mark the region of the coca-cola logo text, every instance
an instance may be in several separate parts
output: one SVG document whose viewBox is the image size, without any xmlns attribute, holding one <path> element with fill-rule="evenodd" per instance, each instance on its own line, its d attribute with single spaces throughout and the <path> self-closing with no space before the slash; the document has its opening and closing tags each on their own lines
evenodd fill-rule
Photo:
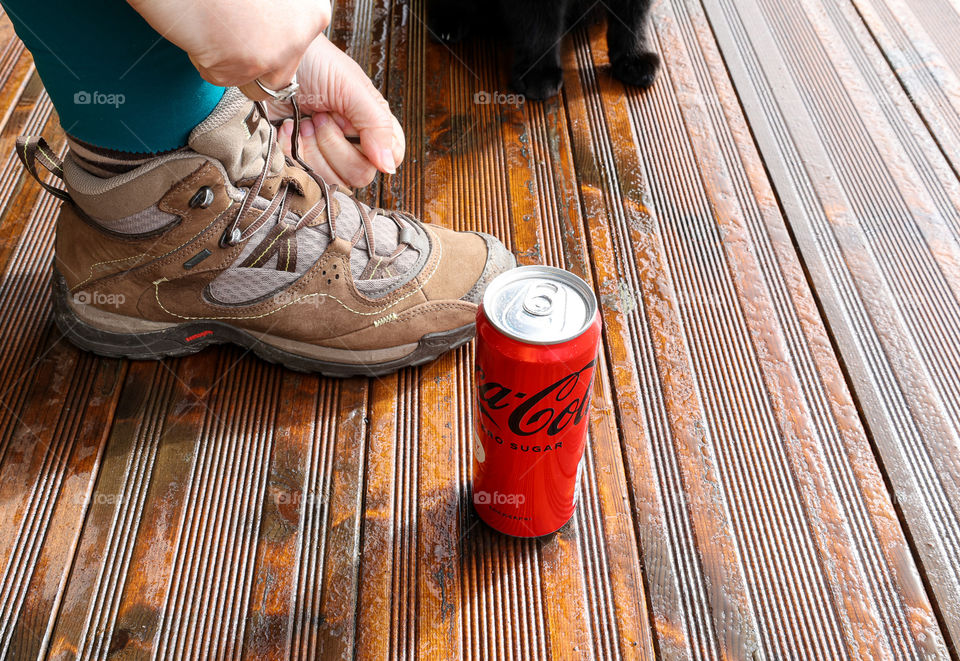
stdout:
<svg viewBox="0 0 960 661">
<path fill-rule="evenodd" d="M 505 414 L 509 411 L 506 421 L 509 432 L 517 436 L 528 436 L 544 432 L 549 436 L 554 436 L 570 425 L 578 426 L 588 411 L 595 358 L 582 368 L 563 377 L 533 394 L 519 392 L 501 383 L 488 381 L 482 367 L 477 366 L 477 400 L 480 413 L 499 429 Z"/>
</svg>

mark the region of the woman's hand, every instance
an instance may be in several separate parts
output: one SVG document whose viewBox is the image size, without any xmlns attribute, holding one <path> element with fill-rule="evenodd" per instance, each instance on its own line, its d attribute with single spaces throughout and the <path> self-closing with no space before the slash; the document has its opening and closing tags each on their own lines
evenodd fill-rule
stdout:
<svg viewBox="0 0 960 661">
<path fill-rule="evenodd" d="M 331 9 L 329 0 L 186 0 L 127 0 L 161 36 L 185 50 L 203 78 L 214 84 L 224 86 L 240 86 L 258 79 L 270 89 L 281 89 L 290 83 L 307 49 L 330 22 Z"/>
<path fill-rule="evenodd" d="M 372 181 L 378 170 L 393 174 L 405 153 L 405 141 L 402 128 L 391 112 L 388 104 L 358 64 L 320 34 L 314 40 L 305 53 L 298 72 L 300 91 L 297 98 L 302 111 L 314 117 L 302 120 L 300 135 L 301 143 L 300 156 L 328 182 L 355 187 L 364 187 Z M 293 121 L 286 120 L 279 133 L 280 143 L 285 153 L 289 156 Z M 290 108 L 271 102 L 270 113 L 274 119 L 290 115 Z M 353 145 L 345 135 L 359 136 L 360 145 Z"/>
</svg>

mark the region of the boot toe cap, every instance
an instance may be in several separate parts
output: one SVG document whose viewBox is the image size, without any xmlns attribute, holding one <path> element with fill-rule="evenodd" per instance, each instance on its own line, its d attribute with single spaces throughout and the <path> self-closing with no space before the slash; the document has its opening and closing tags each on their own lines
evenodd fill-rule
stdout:
<svg viewBox="0 0 960 661">
<path fill-rule="evenodd" d="M 514 255 L 495 237 L 486 233 L 476 232 L 476 234 L 483 238 L 487 248 L 487 258 L 482 272 L 473 286 L 461 299 L 478 305 L 486 288 L 492 280 L 502 273 L 516 267 L 516 260 Z"/>
</svg>

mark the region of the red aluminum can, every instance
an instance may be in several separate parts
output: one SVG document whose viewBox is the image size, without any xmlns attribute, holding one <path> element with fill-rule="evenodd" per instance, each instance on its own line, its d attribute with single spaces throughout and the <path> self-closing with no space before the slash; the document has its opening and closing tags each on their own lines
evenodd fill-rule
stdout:
<svg viewBox="0 0 960 661">
<path fill-rule="evenodd" d="M 557 531 L 573 516 L 588 425 L 590 397 L 598 353 L 601 324 L 596 298 L 586 282 L 565 270 L 544 266 L 525 266 L 500 274 L 486 289 L 478 312 L 475 372 L 473 498 L 476 513 L 495 530 L 518 537 L 536 537 Z"/>
</svg>

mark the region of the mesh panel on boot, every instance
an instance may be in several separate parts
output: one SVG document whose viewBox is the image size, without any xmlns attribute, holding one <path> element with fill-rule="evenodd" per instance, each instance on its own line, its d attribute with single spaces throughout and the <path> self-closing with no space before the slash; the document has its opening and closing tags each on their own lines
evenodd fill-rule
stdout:
<svg viewBox="0 0 960 661">
<path fill-rule="evenodd" d="M 374 271 L 372 280 L 361 280 L 360 278 L 370 259 L 386 258 L 393 253 L 399 243 L 399 228 L 393 220 L 384 216 L 378 215 L 373 220 L 374 248 L 372 256 L 368 250 L 366 236 L 363 232 L 351 255 L 351 272 L 358 291 L 371 298 L 377 298 L 407 277 L 411 268 L 417 263 L 420 253 L 418 249 L 408 247 L 388 266 L 382 271 L 379 267 Z M 347 240 L 351 240 L 360 226 L 361 221 L 359 212 L 355 204 L 348 196 L 337 193 L 337 197 L 341 207 L 341 213 L 336 220 L 336 231 L 338 236 Z"/>
<path fill-rule="evenodd" d="M 259 268 L 246 268 L 234 267 L 224 271 L 208 285 L 209 295 L 217 302 L 228 304 L 243 304 L 263 297 L 287 287 L 299 277 L 297 274 L 273 269 Z"/>
<path fill-rule="evenodd" d="M 327 233 L 313 227 L 304 227 L 297 231 L 297 250 L 296 271 L 302 274 L 319 259 L 329 244 L 329 238 Z"/>
</svg>

